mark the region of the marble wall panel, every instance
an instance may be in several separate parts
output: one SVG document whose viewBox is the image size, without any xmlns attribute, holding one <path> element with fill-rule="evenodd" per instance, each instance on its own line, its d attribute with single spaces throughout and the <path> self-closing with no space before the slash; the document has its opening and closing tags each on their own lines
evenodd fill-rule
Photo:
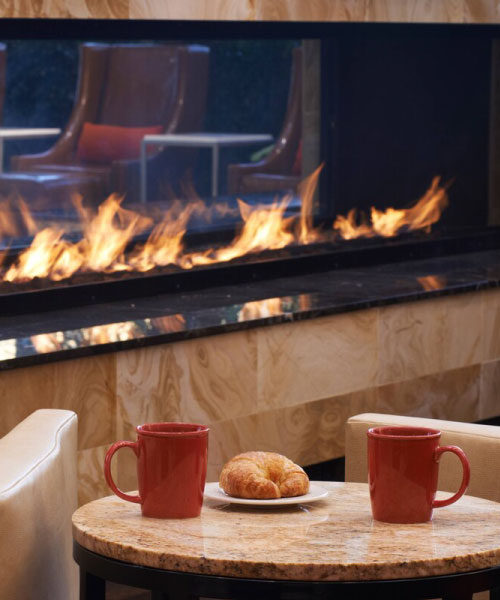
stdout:
<svg viewBox="0 0 500 600">
<path fill-rule="evenodd" d="M 379 343 L 379 383 L 383 384 L 399 381 L 479 363 L 483 355 L 481 335 L 483 312 L 480 297 L 473 293 L 421 302 L 409 303 L 380 308 Z M 476 324 L 469 327 L 465 324 Z"/>
<path fill-rule="evenodd" d="M 211 431 L 209 456 L 210 474 L 216 478 L 224 462 L 239 452 L 257 449 L 282 453 L 302 465 L 308 465 L 344 456 L 344 424 L 350 416 L 366 412 L 406 415 L 471 422 L 479 419 L 480 366 L 473 366 L 353 393 L 288 407 L 260 412 L 249 416 L 220 422 L 213 425 Z"/>
<path fill-rule="evenodd" d="M 81 505 L 99 498 L 110 495 L 112 492 L 105 481 L 103 468 L 105 455 L 109 446 L 105 445 L 79 451 L 77 467 L 78 471 L 78 503 Z M 112 476 L 117 483 L 117 465 L 115 460 L 113 460 L 112 467 Z"/>
<path fill-rule="evenodd" d="M 471 366 L 378 387 L 378 393 L 377 412 L 385 414 L 395 414 L 420 417 L 472 422 L 480 419 L 480 364 Z"/>
<path fill-rule="evenodd" d="M 485 362 L 481 366 L 481 384 L 480 391 L 479 414 L 479 419 L 485 419 L 500 416 L 500 361 Z"/>
<path fill-rule="evenodd" d="M 135 427 L 142 422 L 179 420 L 190 422 L 211 423 L 218 420 L 251 413 L 256 410 L 257 388 L 257 330 L 250 330 L 180 342 L 175 344 L 144 348 L 117 354 L 118 433 L 128 439 L 134 435 Z"/>
<path fill-rule="evenodd" d="M 246 0 L 135 0 L 129 0 L 130 5 L 129 12 L 130 19 L 201 19 L 214 20 L 218 19 L 225 20 L 244 20 L 252 17 L 252 0 Z"/>
<path fill-rule="evenodd" d="M 464 21 L 464 0 L 372 0 L 369 4 L 369 8 L 367 12 L 367 20 L 372 21 L 409 22 L 441 22 L 445 23 L 452 22 L 459 23 Z"/>
<path fill-rule="evenodd" d="M 175 353 L 176 359 L 181 371 L 180 387 L 181 397 L 181 415 L 184 420 L 193 422 L 210 423 L 225 419 L 249 414 L 255 412 L 257 405 L 257 348 L 258 330 L 254 329 L 192 340 L 176 344 Z"/>
<path fill-rule="evenodd" d="M 482 325 L 483 355 L 483 360 L 492 360 L 500 357 L 500 291 L 497 289 L 493 289 L 482 292 L 483 306 L 483 321 Z"/>
<path fill-rule="evenodd" d="M 38 408 L 61 408 L 75 411 L 78 416 L 78 447 L 82 449 L 100 445 L 113 441 L 116 435 L 115 424 L 115 398 L 114 394 L 115 380 L 115 356 L 110 354 L 75 360 L 59 362 L 0 372 L 0 401 L 2 408 L 0 415 L 0 437 Z"/>
<path fill-rule="evenodd" d="M 264 410 L 297 404 L 369 388 L 376 386 L 378 353 L 377 344 L 378 312 L 373 309 L 294 323 L 259 329 L 258 346 L 258 409 Z"/>
<path fill-rule="evenodd" d="M 255 18 L 259 20 L 292 20 L 315 21 L 365 21 L 370 1 L 371 0 L 254 0 L 255 12 Z"/>
<path fill-rule="evenodd" d="M 43 18 L 128 18 L 129 14 L 129 0 L 0 0 L 0 17 Z"/>
<path fill-rule="evenodd" d="M 136 440 L 135 429 L 137 425 L 147 422 L 164 421 L 181 421 L 181 399 L 180 386 L 181 370 L 175 358 L 175 344 L 152 346 L 116 354 L 117 433 L 119 439 Z"/>
<path fill-rule="evenodd" d="M 362 412 L 373 411 L 376 407 L 376 390 L 372 389 L 294 406 L 260 412 L 250 416 L 219 422 L 211 427 L 209 447 L 209 474 L 215 481 L 223 464 L 233 456 L 243 451 L 258 450 L 277 452 L 283 454 L 300 464 L 306 465 L 326 461 L 344 454 L 344 425 L 349 416 Z"/>
<path fill-rule="evenodd" d="M 201 19 L 272 20 L 367 21 L 422 22 L 500 22 L 500 6 L 496 0 L 181 0 L 93 0 L 0 0 L 0 17 L 104 18 L 157 19 Z"/>
<path fill-rule="evenodd" d="M 496 0 L 464 0 L 464 18 L 465 22 L 476 23 L 496 23 L 500 22 L 500 3 Z"/>
</svg>

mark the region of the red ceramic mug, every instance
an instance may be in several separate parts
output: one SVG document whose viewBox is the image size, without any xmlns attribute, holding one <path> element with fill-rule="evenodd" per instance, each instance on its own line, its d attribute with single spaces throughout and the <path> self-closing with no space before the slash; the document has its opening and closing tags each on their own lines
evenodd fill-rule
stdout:
<svg viewBox="0 0 500 600">
<path fill-rule="evenodd" d="M 207 466 L 208 442 L 208 429 L 205 425 L 182 423 L 154 423 L 137 426 L 137 442 L 121 441 L 114 443 L 109 449 L 105 457 L 104 470 L 106 481 L 114 493 L 121 498 L 128 501 L 141 504 L 142 514 L 147 517 L 164 518 L 186 518 L 199 516 L 202 506 Z M 115 452 L 122 448 L 132 448 L 137 458 L 138 495 L 126 494 L 117 487 L 111 475 L 111 461 Z"/>
<path fill-rule="evenodd" d="M 383 426 L 369 429 L 367 433 L 368 439 L 368 474 L 372 512 L 374 519 L 385 522 L 396 523 L 419 523 L 431 520 L 433 509 L 449 505 L 459 499 L 466 491 L 470 478 L 470 465 L 465 453 L 457 446 L 439 446 L 441 431 L 430 428 L 403 426 Z M 437 487 L 440 456 L 445 452 L 451 452 L 457 455 L 462 464 L 463 470 L 462 482 L 457 493 L 444 500 L 435 500 Z"/>
</svg>

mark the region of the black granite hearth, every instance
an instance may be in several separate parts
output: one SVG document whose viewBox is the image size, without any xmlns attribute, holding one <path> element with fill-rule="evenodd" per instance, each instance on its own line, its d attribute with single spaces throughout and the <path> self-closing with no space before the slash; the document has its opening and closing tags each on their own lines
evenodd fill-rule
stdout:
<svg viewBox="0 0 500 600">
<path fill-rule="evenodd" d="M 128 349 L 286 322 L 296 321 L 380 306 L 478 290 L 500 286 L 500 249 L 446 257 L 357 268 L 343 269 L 264 281 L 222 286 L 184 293 L 163 295 L 19 316 L 0 317 L 0 369 L 5 369 Z"/>
</svg>

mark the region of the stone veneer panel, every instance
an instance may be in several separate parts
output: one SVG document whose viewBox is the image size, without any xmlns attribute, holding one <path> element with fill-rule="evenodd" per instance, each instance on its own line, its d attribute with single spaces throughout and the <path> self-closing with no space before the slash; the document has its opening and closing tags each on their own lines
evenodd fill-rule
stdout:
<svg viewBox="0 0 500 600">
<path fill-rule="evenodd" d="M 464 5 L 464 18 L 465 22 L 475 23 L 486 22 L 496 23 L 500 22 L 500 4 L 495 0 L 465 0 Z"/>
<path fill-rule="evenodd" d="M 308 465 L 344 456 L 344 426 L 348 417 L 365 412 L 375 412 L 471 422 L 481 418 L 479 401 L 480 379 L 480 365 L 469 367 L 325 399 L 258 413 L 254 415 L 212 424 L 210 449 L 209 453 L 210 473 L 216 480 L 223 464 L 236 453 L 256 449 L 284 453 L 299 464 Z"/>
<path fill-rule="evenodd" d="M 344 425 L 349 416 L 364 412 L 373 412 L 377 408 L 376 389 L 364 391 L 283 408 L 265 411 L 248 416 L 216 423 L 211 426 L 209 450 L 209 460 L 211 480 L 216 480 L 223 464 L 237 453 L 252 450 L 270 451 L 285 454 L 291 459 L 300 464 L 305 465 L 326 461 L 344 454 Z"/>
<path fill-rule="evenodd" d="M 0 436 L 6 433 L 31 413 L 40 408 L 56 408 L 72 410 L 78 414 L 78 446 L 80 450 L 112 442 L 116 438 L 115 417 L 115 356 L 110 354 L 74 360 L 58 362 L 0 372 Z"/>
<path fill-rule="evenodd" d="M 362 0 L 178 0 L 0 0 L 0 17 L 105 18 L 156 19 L 207 19 L 268 20 L 361 21 L 425 22 L 500 22 L 500 9 L 494 0 Z"/>
<path fill-rule="evenodd" d="M 251 0 L 183 0 L 179 1 L 165 0 L 129 0 L 130 4 L 130 18 L 134 19 L 202 19 L 213 20 L 217 19 L 238 20 L 246 20 L 251 14 Z"/>
<path fill-rule="evenodd" d="M 479 419 L 486 419 L 498 416 L 500 415 L 500 361 L 492 361 L 481 364 L 481 389 L 479 409 Z"/>
<path fill-rule="evenodd" d="M 440 0 L 436 2 L 425 0 L 377 0 L 374 2 L 370 2 L 366 13 L 367 20 L 376 21 L 409 22 L 440 22 L 459 23 L 464 21 L 465 15 L 465 5 L 464 0 Z"/>
<path fill-rule="evenodd" d="M 473 422 L 482 418 L 480 408 L 480 365 L 476 364 L 465 368 L 451 370 L 397 383 L 380 386 L 378 390 L 377 412 L 387 414 L 398 414 L 410 416 Z M 496 414 L 500 414 L 500 408 Z"/>
<path fill-rule="evenodd" d="M 117 354 L 118 431 L 125 436 L 133 435 L 136 424 L 151 421 L 181 421 L 209 423 L 255 412 L 257 405 L 257 330 L 250 330 L 190 340 L 167 345 L 147 347 Z"/>
<path fill-rule="evenodd" d="M 275 326 L 259 329 L 258 354 L 258 377 L 259 381 L 258 410 L 288 406 L 363 389 L 375 387 L 377 380 L 377 364 L 378 360 L 377 339 L 378 311 L 372 309 Z"/>
<path fill-rule="evenodd" d="M 39 18 L 128 18 L 129 14 L 129 0 L 4 0 L 0 2 L 0 17 Z"/>
<path fill-rule="evenodd" d="M 481 296 L 473 293 L 419 302 L 407 303 L 380 308 L 379 341 L 379 383 L 383 384 L 410 379 L 429 374 L 436 373 L 481 362 L 483 355 L 481 340 L 483 312 Z"/>
<path fill-rule="evenodd" d="M 146 422 L 161 421 L 181 421 L 180 369 L 175 358 L 175 344 L 159 345 L 118 353 L 116 357 L 117 381 L 116 387 L 117 401 L 117 432 L 119 439 L 135 439 L 135 427 L 139 424 Z"/>
<path fill-rule="evenodd" d="M 81 505 L 100 497 L 106 496 L 112 493 L 105 480 L 103 471 L 104 457 L 110 445 L 106 445 L 78 451 L 77 467 L 78 471 L 78 503 Z M 113 458 L 112 467 L 112 475 L 115 481 L 118 482 L 118 466 L 117 461 Z M 136 488 L 136 485 L 126 489 Z"/>
<path fill-rule="evenodd" d="M 500 358 L 500 292 L 496 290 L 487 290 L 483 292 L 483 327 L 482 331 L 483 349 L 483 360 L 491 360 Z"/>
</svg>

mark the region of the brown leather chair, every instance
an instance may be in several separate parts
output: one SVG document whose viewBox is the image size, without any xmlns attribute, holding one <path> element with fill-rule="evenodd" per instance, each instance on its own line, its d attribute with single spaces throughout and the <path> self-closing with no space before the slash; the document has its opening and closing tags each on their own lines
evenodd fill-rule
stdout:
<svg viewBox="0 0 500 600">
<path fill-rule="evenodd" d="M 291 173 L 301 138 L 302 129 L 301 125 L 302 119 L 302 53 L 301 48 L 295 48 L 293 52 L 290 86 L 287 107 L 283 124 L 281 131 L 271 152 L 261 161 L 254 163 L 233 164 L 228 166 L 228 194 L 239 194 L 276 191 L 293 189 L 297 186 L 301 179 L 300 175 Z"/>
<path fill-rule="evenodd" d="M 3 119 L 3 111 L 5 95 L 6 75 L 6 68 L 7 52 L 6 45 L 0 42 L 0 123 Z"/>
<path fill-rule="evenodd" d="M 84 43 L 81 47 L 79 76 L 75 104 L 68 122 L 62 134 L 53 146 L 44 153 L 11 157 L 11 172 L 0 177 L 0 192 L 5 192 L 9 182 L 22 196 L 26 189 L 30 194 L 51 195 L 50 186 L 56 186 L 62 199 L 61 190 L 82 191 L 85 196 L 94 196 L 96 202 L 102 201 L 106 195 L 115 192 L 125 194 L 127 200 L 138 201 L 140 176 L 139 159 L 120 159 L 106 164 L 82 160 L 77 153 L 79 138 L 85 122 L 125 127 L 161 126 L 164 133 L 200 131 L 204 118 L 208 79 L 209 49 L 202 46 L 135 44 L 137 45 Z M 181 177 L 194 158 L 190 150 L 180 151 L 159 150 L 148 154 L 148 176 L 163 172 L 166 178 Z"/>
</svg>

